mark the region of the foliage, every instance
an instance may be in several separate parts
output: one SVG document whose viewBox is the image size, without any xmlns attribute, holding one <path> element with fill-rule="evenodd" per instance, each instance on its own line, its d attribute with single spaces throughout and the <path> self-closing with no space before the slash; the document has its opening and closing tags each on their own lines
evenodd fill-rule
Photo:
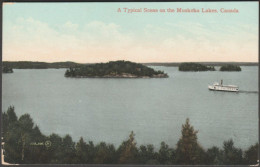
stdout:
<svg viewBox="0 0 260 167">
<path fill-rule="evenodd" d="M 135 137 L 134 139 L 135 133 L 134 135 L 133 130 L 129 136 L 129 139 L 123 142 L 119 148 L 118 153 L 119 151 L 120 156 L 119 157 L 119 161 L 117 161 L 121 164 L 135 164 L 139 161 L 137 161 L 138 155 L 138 150 L 136 146 Z"/>
<path fill-rule="evenodd" d="M 3 66 L 2 71 L 2 73 L 13 73 L 13 69 L 9 67 L 5 66 Z"/>
<path fill-rule="evenodd" d="M 256 144 L 252 146 L 247 150 L 245 152 L 245 164 L 247 164 L 254 165 L 258 163 L 257 160 L 260 160 L 258 159 L 259 155 L 259 151 L 258 153 L 259 149 L 259 145 L 257 142 Z"/>
<path fill-rule="evenodd" d="M 171 148 L 169 148 L 169 147 L 165 142 L 161 142 L 161 146 L 159 150 L 158 157 L 158 161 L 159 159 L 160 164 L 166 164 L 166 165 L 170 164 L 174 164 L 175 162 L 175 150 Z"/>
<path fill-rule="evenodd" d="M 157 160 L 158 158 L 158 152 L 157 154 L 154 150 L 154 146 L 150 144 L 146 145 L 148 146 L 142 145 L 140 146 L 139 151 L 139 162 L 142 164 L 148 164 L 150 165 L 155 164 L 159 164 L 161 163 Z"/>
<path fill-rule="evenodd" d="M 116 162 L 116 157 L 115 159 L 116 154 L 116 151 L 114 146 L 110 144 L 107 145 L 105 142 L 102 142 L 96 146 L 96 151 L 94 161 L 95 164 L 115 164 Z"/>
<path fill-rule="evenodd" d="M 234 143 L 232 139 L 231 140 L 225 141 L 224 140 L 223 147 L 224 148 L 223 155 L 223 164 L 231 165 L 235 165 L 242 164 L 243 161 L 242 156 L 242 150 L 234 147 Z"/>
<path fill-rule="evenodd" d="M 181 63 L 179 66 L 179 71 L 215 71 L 215 68 L 210 66 L 206 66 L 198 63 Z"/>
<path fill-rule="evenodd" d="M 82 66 L 74 68 L 70 67 L 65 73 L 66 78 L 67 77 L 145 77 L 159 77 L 157 76 L 164 77 L 169 77 L 162 71 L 156 71 L 153 69 L 145 66 L 141 64 L 134 63 L 129 61 L 111 61 L 107 63 L 100 63 Z"/>
<path fill-rule="evenodd" d="M 176 155 L 177 155 L 176 160 L 178 164 L 187 165 L 203 164 L 204 152 L 203 148 L 198 144 L 197 139 L 197 135 L 198 131 L 195 131 L 193 127 L 189 124 L 189 119 L 186 119 L 186 123 L 183 125 L 182 126 L 182 136 L 178 142 L 177 144 Z"/>
<path fill-rule="evenodd" d="M 248 149 L 244 152 L 240 149 L 235 147 L 233 140 L 224 141 L 223 148 L 212 147 L 205 151 L 198 143 L 197 138 L 197 132 L 190 124 L 188 118 L 182 128 L 182 134 L 176 149 L 171 148 L 163 141 L 160 148 L 157 152 L 152 144 L 138 146 L 135 140 L 135 135 L 133 131 L 130 134 L 127 140 L 123 141 L 121 145 L 116 149 L 113 145 L 102 142 L 95 145 L 92 141 L 87 142 L 81 137 L 77 143 L 73 142 L 72 138 L 69 134 L 62 137 L 56 134 L 52 134 L 48 136 L 43 135 L 40 131 L 39 127 L 35 125 L 29 114 L 25 114 L 17 118 L 14 107 L 10 106 L 6 112 L 2 113 L 2 134 L 4 145 L 4 160 L 9 163 L 24 164 L 128 164 L 165 165 L 185 165 L 197 165 L 201 164 L 208 165 L 221 165 L 256 164 L 258 157 L 258 143 Z M 51 145 L 46 145 L 45 141 L 50 141 Z"/>
<path fill-rule="evenodd" d="M 208 149 L 206 153 L 206 164 L 209 165 L 222 165 L 221 163 L 222 159 L 220 158 L 222 158 L 221 153 L 222 155 L 222 151 L 218 148 L 214 146 L 213 147 Z"/>
<path fill-rule="evenodd" d="M 226 64 L 226 65 L 221 66 L 220 71 L 241 71 L 241 68 L 239 66 L 230 64 Z"/>
</svg>

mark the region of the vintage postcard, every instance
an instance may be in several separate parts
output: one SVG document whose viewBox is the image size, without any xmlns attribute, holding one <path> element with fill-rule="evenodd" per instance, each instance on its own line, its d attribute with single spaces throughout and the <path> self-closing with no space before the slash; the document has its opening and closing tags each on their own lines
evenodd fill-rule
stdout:
<svg viewBox="0 0 260 167">
<path fill-rule="evenodd" d="M 62 164 L 159 165 L 258 165 L 259 136 L 258 121 L 259 80 L 258 76 L 259 38 L 259 2 L 254 2 L 72 2 L 38 3 L 28 2 L 2 2 L 2 66 L 1 159 L 2 165 L 37 164 Z"/>
</svg>

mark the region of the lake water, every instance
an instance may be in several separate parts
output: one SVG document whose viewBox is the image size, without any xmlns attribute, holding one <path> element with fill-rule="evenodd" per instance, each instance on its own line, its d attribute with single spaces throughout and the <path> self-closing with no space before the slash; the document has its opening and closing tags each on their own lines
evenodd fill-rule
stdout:
<svg viewBox="0 0 260 167">
<path fill-rule="evenodd" d="M 198 132 L 198 141 L 205 149 L 214 146 L 222 147 L 224 140 L 233 139 L 236 146 L 245 149 L 254 144 L 258 141 L 258 66 L 246 67 L 242 66 L 242 72 L 179 72 L 177 67 L 158 67 L 153 68 L 167 72 L 170 78 L 156 79 L 116 79 L 86 78 L 76 79 L 64 77 L 65 69 L 23 70 L 15 69 L 13 74 L 2 74 L 2 110 L 5 112 L 10 105 L 14 105 L 18 116 L 29 113 L 42 132 L 46 135 L 56 133 L 62 136 L 66 134 L 70 134 L 76 142 L 82 135 L 85 141 L 93 140 L 95 144 L 101 141 L 115 144 L 115 146 L 119 146 L 123 140 L 127 139 L 132 130 L 135 132 L 138 145 L 143 144 L 154 144 L 158 149 L 161 141 L 164 141 L 172 147 L 175 147 L 177 142 L 181 136 L 181 128 L 187 118 L 189 118 L 191 123 Z M 221 80 L 222 78 L 225 84 L 234 84 L 239 86 L 241 92 L 237 93 L 208 91 L 207 85 Z"/>
</svg>

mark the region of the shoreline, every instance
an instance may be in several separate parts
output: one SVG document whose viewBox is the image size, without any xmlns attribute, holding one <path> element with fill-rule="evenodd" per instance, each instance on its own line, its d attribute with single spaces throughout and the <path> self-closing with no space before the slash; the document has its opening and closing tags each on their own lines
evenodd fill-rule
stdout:
<svg viewBox="0 0 260 167">
<path fill-rule="evenodd" d="M 119 75 L 121 76 L 64 76 L 67 78 L 119 78 L 117 79 L 124 78 L 136 79 L 141 78 L 147 79 L 154 78 L 169 78 L 169 77 L 168 75 L 152 76 L 153 77 L 145 76 L 137 76 L 131 75 L 125 76 Z"/>
</svg>

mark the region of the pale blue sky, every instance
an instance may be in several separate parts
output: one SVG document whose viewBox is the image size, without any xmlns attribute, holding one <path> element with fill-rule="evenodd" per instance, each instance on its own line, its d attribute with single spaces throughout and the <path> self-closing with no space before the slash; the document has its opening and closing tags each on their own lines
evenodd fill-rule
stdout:
<svg viewBox="0 0 260 167">
<path fill-rule="evenodd" d="M 259 7 L 257 2 L 190 2 L 182 3 L 178 2 L 148 3 L 121 3 L 23 3 L 5 4 L 3 7 L 3 60 L 62 61 L 91 62 L 96 62 L 120 59 L 124 59 L 141 62 L 192 61 L 258 61 L 258 13 Z M 158 9 L 177 8 L 190 9 L 194 8 L 198 9 L 205 8 L 219 9 L 223 8 L 228 9 L 238 9 L 239 13 L 163 13 L 135 13 L 129 14 L 122 12 L 118 14 L 117 9 L 125 7 L 130 8 L 154 8 Z"/>
</svg>

